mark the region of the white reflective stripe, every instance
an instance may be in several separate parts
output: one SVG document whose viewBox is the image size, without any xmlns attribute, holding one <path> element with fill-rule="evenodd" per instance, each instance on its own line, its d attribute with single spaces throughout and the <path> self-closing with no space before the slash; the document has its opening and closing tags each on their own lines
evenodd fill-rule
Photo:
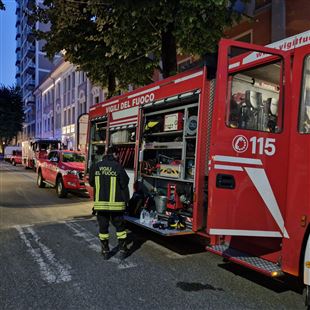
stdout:
<svg viewBox="0 0 310 310">
<path fill-rule="evenodd" d="M 249 236 L 268 237 L 282 237 L 281 233 L 276 231 L 268 231 L 248 230 L 244 230 L 224 229 L 210 229 L 210 234 L 213 235 L 226 235 L 245 236 Z"/>
<path fill-rule="evenodd" d="M 99 200 L 100 184 L 100 176 L 95 176 L 95 190 L 96 194 L 95 198 L 95 202 L 98 202 Z"/>
<path fill-rule="evenodd" d="M 229 65 L 229 69 L 232 69 L 239 66 L 240 64 L 240 62 L 237 62 Z"/>
<path fill-rule="evenodd" d="M 129 96 L 128 95 L 128 99 L 130 99 L 138 96 L 144 94 L 149 93 L 153 91 L 157 90 L 161 87 L 159 86 L 155 86 L 155 87 L 147 89 L 143 91 L 133 94 Z"/>
<path fill-rule="evenodd" d="M 215 155 L 213 158 L 214 161 L 228 162 L 233 163 L 253 164 L 258 165 L 262 165 L 262 163 L 260 159 L 256 159 L 239 157 L 225 156 L 219 155 Z"/>
<path fill-rule="evenodd" d="M 214 168 L 217 169 L 227 170 L 236 171 L 243 171 L 243 168 L 238 166 L 234 166 L 222 165 L 215 165 Z"/>
<path fill-rule="evenodd" d="M 245 169 L 250 178 L 261 197 L 265 203 L 268 209 L 272 215 L 277 224 L 281 230 L 285 238 L 289 238 L 289 237 L 284 225 L 284 220 L 281 213 L 269 181 L 264 169 L 260 168 L 251 168 L 245 167 Z"/>
<path fill-rule="evenodd" d="M 310 262 L 310 236 L 309 234 L 306 247 L 304 263 L 304 284 L 309 285 L 310 285 L 310 270 L 309 266 L 307 269 L 306 264 L 306 262 Z"/>
<path fill-rule="evenodd" d="M 194 78 L 203 74 L 203 71 L 199 71 L 199 72 L 183 77 L 175 80 L 174 82 L 175 84 L 178 83 Z"/>
<path fill-rule="evenodd" d="M 131 117 L 136 116 L 137 118 L 139 107 L 138 106 L 130 108 L 115 112 L 112 113 L 113 119 L 113 120 L 120 119 L 127 117 Z"/>
<path fill-rule="evenodd" d="M 115 100 L 113 101 L 102 104 L 101 103 L 101 107 L 103 107 L 111 105 L 119 102 L 119 100 Z"/>
<path fill-rule="evenodd" d="M 114 125 L 118 125 L 121 126 L 123 124 L 136 123 L 137 121 L 137 117 L 131 117 L 131 118 L 119 120 L 115 120 L 111 121 L 110 126 Z"/>
</svg>

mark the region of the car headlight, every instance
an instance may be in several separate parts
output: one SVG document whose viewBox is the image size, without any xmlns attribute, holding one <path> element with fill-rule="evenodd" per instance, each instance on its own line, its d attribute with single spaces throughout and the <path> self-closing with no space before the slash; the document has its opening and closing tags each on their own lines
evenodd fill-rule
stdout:
<svg viewBox="0 0 310 310">
<path fill-rule="evenodd" d="M 67 173 L 65 174 L 74 175 L 78 176 L 79 172 L 75 170 L 67 170 Z"/>
</svg>

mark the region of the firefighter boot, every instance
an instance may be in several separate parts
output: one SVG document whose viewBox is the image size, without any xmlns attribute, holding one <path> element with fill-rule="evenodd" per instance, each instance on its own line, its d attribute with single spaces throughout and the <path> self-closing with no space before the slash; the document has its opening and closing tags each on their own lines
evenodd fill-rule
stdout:
<svg viewBox="0 0 310 310">
<path fill-rule="evenodd" d="M 108 260 L 109 258 L 109 244 L 108 240 L 101 240 L 101 252 L 105 260 Z"/>
<path fill-rule="evenodd" d="M 120 250 L 119 254 L 119 258 L 122 260 L 126 258 L 128 254 L 127 241 L 127 239 L 120 239 L 118 240 L 119 242 L 119 250 Z"/>
</svg>

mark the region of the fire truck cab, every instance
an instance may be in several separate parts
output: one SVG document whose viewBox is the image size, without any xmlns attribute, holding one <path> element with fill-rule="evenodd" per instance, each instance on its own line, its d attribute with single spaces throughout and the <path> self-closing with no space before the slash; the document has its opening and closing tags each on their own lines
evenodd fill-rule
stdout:
<svg viewBox="0 0 310 310">
<path fill-rule="evenodd" d="M 47 155 L 50 150 L 57 150 L 61 149 L 62 145 L 61 141 L 54 139 L 33 139 L 31 140 L 27 140 L 22 142 L 22 165 L 26 168 L 36 169 L 36 164 L 37 160 L 44 158 L 46 158 Z"/>
</svg>

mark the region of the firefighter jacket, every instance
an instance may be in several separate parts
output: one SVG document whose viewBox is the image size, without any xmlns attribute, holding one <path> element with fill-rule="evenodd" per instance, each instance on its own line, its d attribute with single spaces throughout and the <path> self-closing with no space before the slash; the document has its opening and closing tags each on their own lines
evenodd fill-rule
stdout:
<svg viewBox="0 0 310 310">
<path fill-rule="evenodd" d="M 94 189 L 94 210 L 99 211 L 105 210 L 106 211 L 124 211 L 125 207 L 129 200 L 129 190 L 128 188 L 129 178 L 124 168 L 114 159 L 113 155 L 104 156 L 103 160 L 95 164 L 91 169 L 89 179 L 89 183 Z"/>
</svg>

